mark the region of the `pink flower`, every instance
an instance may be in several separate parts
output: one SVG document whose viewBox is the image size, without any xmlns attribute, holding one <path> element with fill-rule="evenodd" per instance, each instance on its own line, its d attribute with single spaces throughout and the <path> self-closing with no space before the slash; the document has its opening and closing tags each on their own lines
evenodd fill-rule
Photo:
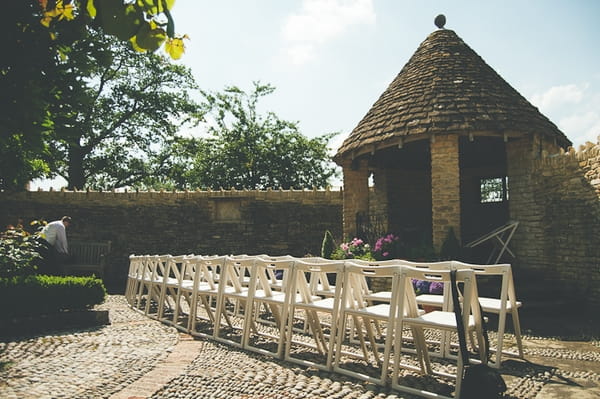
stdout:
<svg viewBox="0 0 600 399">
<path fill-rule="evenodd" d="M 342 243 L 340 246 L 340 247 L 343 251 L 347 251 L 349 249 L 349 245 L 345 243 Z"/>
<path fill-rule="evenodd" d="M 383 255 L 385 257 L 389 256 L 389 252 L 383 252 L 382 256 Z"/>
</svg>

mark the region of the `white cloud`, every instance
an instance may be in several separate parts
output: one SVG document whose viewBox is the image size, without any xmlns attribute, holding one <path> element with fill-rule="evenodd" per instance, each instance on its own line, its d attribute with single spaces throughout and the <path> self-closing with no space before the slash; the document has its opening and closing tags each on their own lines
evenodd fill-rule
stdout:
<svg viewBox="0 0 600 399">
<path fill-rule="evenodd" d="M 571 84 L 552 87 L 541 93 L 537 93 L 531 96 L 530 101 L 539 108 L 541 112 L 554 122 L 567 136 L 572 141 L 575 148 L 588 141 L 596 143 L 600 134 L 600 87 L 598 83 L 600 79 L 600 75 L 592 77 L 588 82 L 577 84 Z"/>
<path fill-rule="evenodd" d="M 290 46 L 286 51 L 287 58 L 295 65 L 301 65 L 306 63 L 310 61 L 316 57 L 316 51 L 314 46 L 310 44 L 303 43 Z"/>
<path fill-rule="evenodd" d="M 290 61 L 296 65 L 311 61 L 316 55 L 318 47 L 345 34 L 352 26 L 364 24 L 373 24 L 376 18 L 372 0 L 303 0 L 301 11 L 288 17 L 282 29 L 282 35 L 287 47 L 286 52 Z"/>
<path fill-rule="evenodd" d="M 580 86 L 573 84 L 568 84 L 570 85 L 555 86 L 542 93 L 537 93 L 532 96 L 531 102 L 539 108 L 542 112 L 546 112 L 566 104 L 577 104 L 581 102 L 584 97 L 587 85 Z"/>
<path fill-rule="evenodd" d="M 595 143 L 600 135 L 600 111 L 591 111 L 572 114 L 560 120 L 558 124 L 561 129 L 565 132 L 575 132 L 575 135 L 571 139 L 576 147 L 581 144 L 583 144 L 588 141 Z"/>
</svg>

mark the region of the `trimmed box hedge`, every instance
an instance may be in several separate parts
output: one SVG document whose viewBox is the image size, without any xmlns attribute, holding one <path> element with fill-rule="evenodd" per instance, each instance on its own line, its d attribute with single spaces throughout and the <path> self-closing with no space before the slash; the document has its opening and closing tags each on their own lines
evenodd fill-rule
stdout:
<svg viewBox="0 0 600 399">
<path fill-rule="evenodd" d="M 0 305 L 3 309 L 0 313 L 0 319 L 55 313 L 62 311 L 78 311 L 90 309 L 94 306 L 103 303 L 107 294 L 102 280 L 92 277 L 55 276 L 39 275 L 31 275 L 29 276 L 18 276 L 6 278 L 0 278 Z"/>
</svg>

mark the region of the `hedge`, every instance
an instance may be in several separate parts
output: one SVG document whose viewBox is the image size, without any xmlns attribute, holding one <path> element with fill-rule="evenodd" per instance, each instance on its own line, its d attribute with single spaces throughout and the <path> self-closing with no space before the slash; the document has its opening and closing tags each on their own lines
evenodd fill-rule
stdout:
<svg viewBox="0 0 600 399">
<path fill-rule="evenodd" d="M 0 313 L 0 318 L 7 318 L 54 313 L 62 311 L 75 311 L 89 309 L 98 304 L 103 303 L 107 295 L 106 290 L 101 280 L 93 277 L 86 277 L 34 275 L 28 276 L 18 276 L 7 278 L 0 278 L 0 305 L 2 309 Z"/>
</svg>

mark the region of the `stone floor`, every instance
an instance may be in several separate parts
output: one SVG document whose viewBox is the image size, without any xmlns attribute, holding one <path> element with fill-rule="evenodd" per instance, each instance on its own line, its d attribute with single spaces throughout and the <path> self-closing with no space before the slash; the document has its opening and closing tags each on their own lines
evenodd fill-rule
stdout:
<svg viewBox="0 0 600 399">
<path fill-rule="evenodd" d="M 110 398 L 114 399 L 177 398 L 411 398 L 408 395 L 334 374 L 303 367 L 230 347 L 208 340 L 196 339 L 150 319 L 128 308 L 123 296 L 111 295 L 101 308 L 110 310 L 111 324 L 97 328 L 47 333 L 43 335 L 16 337 L 0 342 L 0 399 L 41 398 Z M 501 372 L 508 386 L 507 399 L 544 398 L 600 398 L 600 331 L 595 320 L 586 320 L 573 316 L 560 318 L 550 315 L 538 318 L 523 313 L 521 322 L 527 334 L 524 342 L 527 361 L 512 358 L 503 362 Z"/>
</svg>

